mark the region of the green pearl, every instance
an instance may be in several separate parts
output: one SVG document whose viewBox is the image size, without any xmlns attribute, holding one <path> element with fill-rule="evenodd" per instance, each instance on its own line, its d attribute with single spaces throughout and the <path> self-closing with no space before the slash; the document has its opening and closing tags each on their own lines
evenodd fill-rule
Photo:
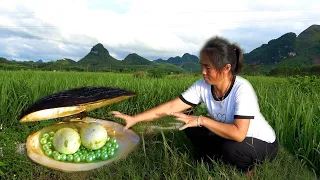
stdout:
<svg viewBox="0 0 320 180">
<path fill-rule="evenodd" d="M 108 152 L 114 152 L 116 150 L 112 147 L 109 147 L 108 150 Z"/>
<path fill-rule="evenodd" d="M 95 153 L 101 153 L 101 148 L 97 150 L 96 149 Z"/>
<path fill-rule="evenodd" d="M 61 160 L 61 156 L 58 154 L 57 154 L 53 156 L 55 160 L 60 161 Z"/>
<path fill-rule="evenodd" d="M 41 138 L 40 140 L 40 144 L 44 145 L 45 144 L 47 143 L 47 139 L 45 138 Z"/>
<path fill-rule="evenodd" d="M 108 154 L 111 158 L 112 157 L 114 156 L 114 151 L 109 151 Z"/>
<path fill-rule="evenodd" d="M 119 148 L 119 144 L 115 144 L 114 143 L 113 148 L 118 149 Z"/>
<path fill-rule="evenodd" d="M 86 161 L 90 163 L 91 161 L 92 163 L 93 159 L 92 155 L 90 155 L 86 157 Z"/>
<path fill-rule="evenodd" d="M 59 155 L 59 152 L 57 151 L 53 151 L 53 155 Z"/>
<path fill-rule="evenodd" d="M 108 149 L 108 147 L 106 145 L 102 147 L 102 151 L 107 151 Z"/>
<path fill-rule="evenodd" d="M 52 142 L 51 141 L 47 142 L 46 146 L 47 144 L 50 149 L 52 146 Z"/>
<path fill-rule="evenodd" d="M 81 155 L 88 156 L 90 154 L 86 153 L 82 153 Z"/>
<path fill-rule="evenodd" d="M 45 151 L 51 148 L 46 144 L 42 146 L 42 149 Z"/>
<path fill-rule="evenodd" d="M 96 152 L 92 151 L 88 153 L 90 155 L 94 155 L 95 153 Z"/>
<path fill-rule="evenodd" d="M 46 139 L 47 139 L 51 136 L 47 133 L 45 133 L 45 135 L 44 133 L 42 137 Z"/>
<path fill-rule="evenodd" d="M 96 160 L 99 160 L 101 158 L 101 154 L 102 153 L 98 152 L 95 154 Z"/>
<path fill-rule="evenodd" d="M 65 155 L 67 154 L 62 154 L 61 157 L 60 161 L 61 160 L 62 161 L 66 161 L 67 156 Z"/>
<path fill-rule="evenodd" d="M 114 138 L 112 138 L 111 141 L 111 143 L 115 144 L 116 142 L 117 144 L 117 140 Z"/>
<path fill-rule="evenodd" d="M 50 157 L 51 155 L 52 157 L 52 150 L 51 149 L 47 149 L 46 151 L 45 149 L 45 154 Z"/>
<path fill-rule="evenodd" d="M 82 159 L 78 156 L 74 156 L 74 160 L 73 158 L 74 162 L 79 163 L 81 160 Z"/>
<path fill-rule="evenodd" d="M 49 142 L 52 142 L 53 141 L 53 137 L 50 137 L 49 140 Z"/>
<path fill-rule="evenodd" d="M 96 158 L 95 154 L 90 155 L 92 156 L 93 161 L 97 160 L 96 159 Z"/>
<path fill-rule="evenodd" d="M 102 153 L 101 158 L 103 160 L 107 160 L 109 158 L 108 153 Z"/>
<path fill-rule="evenodd" d="M 68 155 L 67 157 L 67 161 L 72 162 L 74 157 L 72 156 L 74 155 Z"/>
<path fill-rule="evenodd" d="M 86 161 L 86 157 L 88 156 L 85 155 L 81 155 L 80 158 L 81 158 L 81 162 L 85 162 Z"/>
<path fill-rule="evenodd" d="M 102 152 L 101 150 L 101 156 L 104 152 L 105 153 L 109 152 L 107 150 L 103 150 Z"/>
<path fill-rule="evenodd" d="M 110 137 L 108 136 L 106 139 L 107 142 L 110 141 Z"/>
<path fill-rule="evenodd" d="M 55 132 L 52 131 L 48 134 L 52 137 L 53 137 L 55 133 Z"/>
<path fill-rule="evenodd" d="M 108 143 L 110 142 L 106 143 L 106 147 L 111 147 L 112 145 L 112 143 Z"/>
</svg>

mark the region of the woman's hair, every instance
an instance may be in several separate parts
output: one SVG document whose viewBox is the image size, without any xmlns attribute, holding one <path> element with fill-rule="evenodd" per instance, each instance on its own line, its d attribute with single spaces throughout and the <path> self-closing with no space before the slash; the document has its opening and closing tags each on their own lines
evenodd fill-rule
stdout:
<svg viewBox="0 0 320 180">
<path fill-rule="evenodd" d="M 235 44 L 231 44 L 228 40 L 221 37 L 213 37 L 208 40 L 202 48 L 200 52 L 200 58 L 204 55 L 206 55 L 210 60 L 211 64 L 218 72 L 222 72 L 223 68 L 228 64 L 232 65 L 231 66 L 231 71 L 232 75 L 236 75 L 241 71 L 243 62 L 243 56 L 242 51 L 239 46 Z"/>
</svg>

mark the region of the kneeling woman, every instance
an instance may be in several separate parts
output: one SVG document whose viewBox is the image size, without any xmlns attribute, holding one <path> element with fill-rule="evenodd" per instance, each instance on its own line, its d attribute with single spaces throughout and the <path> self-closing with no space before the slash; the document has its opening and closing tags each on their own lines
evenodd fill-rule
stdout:
<svg viewBox="0 0 320 180">
<path fill-rule="evenodd" d="M 177 98 L 134 116 L 130 116 L 119 112 L 111 112 L 117 117 L 126 120 L 126 128 L 129 128 L 138 122 L 154 120 L 165 116 L 172 115 L 176 117 L 176 119 L 185 123 L 180 129 L 185 131 L 186 135 L 192 142 L 199 157 L 215 156 L 222 157 L 223 160 L 235 166 L 242 171 L 250 171 L 255 163 L 263 162 L 267 157 L 272 161 L 275 157 L 278 151 L 278 146 L 274 130 L 268 123 L 260 111 L 257 97 L 253 88 L 247 80 L 237 75 L 240 71 L 243 63 L 241 49 L 236 45 L 230 43 L 225 39 L 218 37 L 214 37 L 209 40 L 200 51 L 200 62 L 202 69 L 203 78 L 197 81 Z M 187 115 L 180 112 L 200 103 L 204 103 L 209 111 L 210 117 L 196 116 Z"/>
</svg>

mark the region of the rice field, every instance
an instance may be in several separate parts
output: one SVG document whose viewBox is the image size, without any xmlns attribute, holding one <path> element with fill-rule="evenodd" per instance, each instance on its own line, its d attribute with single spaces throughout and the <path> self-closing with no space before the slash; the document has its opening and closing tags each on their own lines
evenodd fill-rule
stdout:
<svg viewBox="0 0 320 180">
<path fill-rule="evenodd" d="M 246 179 L 245 175 L 240 173 L 231 167 L 220 162 L 214 162 L 210 165 L 195 161 L 191 158 L 192 150 L 190 144 L 182 132 L 178 130 L 149 130 L 147 126 L 167 126 L 171 122 L 178 122 L 170 117 L 148 123 L 138 124 L 132 128 L 141 136 L 141 142 L 138 148 L 127 157 L 110 165 L 95 170 L 78 173 L 64 173 L 41 166 L 30 161 L 25 153 L 17 152 L 17 147 L 26 141 L 28 135 L 46 126 L 56 123 L 59 119 L 28 123 L 20 123 L 18 117 L 23 110 L 41 97 L 63 90 L 83 86 L 109 86 L 123 88 L 137 92 L 137 96 L 132 98 L 88 113 L 88 116 L 116 121 L 123 124 L 123 121 L 110 116 L 108 112 L 115 110 L 130 114 L 135 114 L 167 101 L 178 96 L 195 81 L 202 77 L 198 75 L 172 75 L 157 79 L 144 76 L 139 77 L 130 74 L 63 72 L 19 71 L 0 71 L 0 159 L 5 165 L 0 167 L 4 175 L 0 175 L 5 179 L 105 179 L 109 178 L 116 179 Z M 255 169 L 254 179 L 318 179 L 320 172 L 320 80 L 307 77 L 293 79 L 269 77 L 246 77 L 252 84 L 258 96 L 261 110 L 267 120 L 275 130 L 281 147 L 278 155 L 273 163 L 266 162 Z M 198 106 L 195 113 L 203 113 L 206 111 Z"/>
</svg>

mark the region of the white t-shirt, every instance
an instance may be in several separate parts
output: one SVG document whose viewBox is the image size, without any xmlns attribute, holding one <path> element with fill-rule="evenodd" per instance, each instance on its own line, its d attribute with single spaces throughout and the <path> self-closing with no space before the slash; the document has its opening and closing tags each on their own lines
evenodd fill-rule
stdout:
<svg viewBox="0 0 320 180">
<path fill-rule="evenodd" d="M 264 141 L 269 143 L 273 143 L 276 138 L 275 133 L 272 127 L 270 126 L 261 113 L 260 110 L 257 97 L 253 88 L 251 84 L 245 79 L 239 76 L 234 76 L 231 86 L 226 94 L 224 100 L 219 100 L 216 96 L 215 98 L 214 87 L 211 85 L 206 83 L 205 80 L 201 79 L 197 81 L 190 87 L 184 92 L 180 95 L 180 99 L 187 104 L 194 106 L 200 103 L 204 103 L 212 119 L 221 122 L 230 124 L 234 123 L 234 119 L 251 119 L 248 131 L 246 137 L 253 137 Z"/>
</svg>

